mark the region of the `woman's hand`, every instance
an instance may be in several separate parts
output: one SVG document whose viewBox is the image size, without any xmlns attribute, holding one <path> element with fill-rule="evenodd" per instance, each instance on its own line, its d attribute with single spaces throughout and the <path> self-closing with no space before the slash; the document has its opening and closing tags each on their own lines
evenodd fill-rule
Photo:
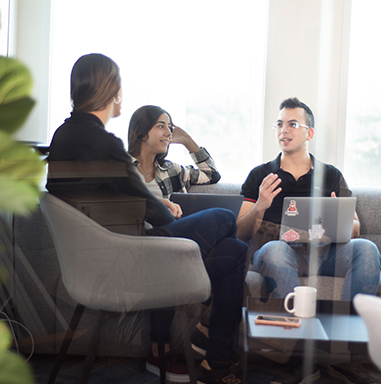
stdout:
<svg viewBox="0 0 381 384">
<path fill-rule="evenodd" d="M 180 205 L 177 204 L 172 202 L 168 199 L 163 199 L 160 199 L 166 206 L 171 212 L 174 217 L 176 218 L 180 218 L 182 215 L 182 211 Z"/>
<path fill-rule="evenodd" d="M 200 150 L 200 148 L 194 141 L 188 133 L 179 127 L 173 124 L 172 125 L 173 129 L 171 142 L 173 143 L 177 143 L 182 144 L 186 147 L 189 152 L 192 153 L 196 152 Z"/>
</svg>

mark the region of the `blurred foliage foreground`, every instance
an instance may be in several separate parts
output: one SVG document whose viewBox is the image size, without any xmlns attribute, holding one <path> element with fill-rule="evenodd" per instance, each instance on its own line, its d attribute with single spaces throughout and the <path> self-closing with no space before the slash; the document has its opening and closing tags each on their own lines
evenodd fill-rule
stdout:
<svg viewBox="0 0 381 384">
<path fill-rule="evenodd" d="M 0 56 L 0 213 L 5 212 L 22 215 L 26 215 L 36 207 L 40 193 L 40 181 L 43 175 L 45 163 L 41 160 L 39 154 L 29 146 L 14 140 L 13 136 L 24 124 L 35 103 L 30 96 L 32 87 L 32 77 L 27 67 L 15 59 Z M 0 384 L 30 384 L 34 382 L 30 367 L 21 357 L 13 353 L 9 349 L 11 342 L 11 335 L 4 322 L 0 322 Z M 10 252 L 0 238 L 0 253 L 4 255 Z M 4 222 L 0 219 L 0 231 L 4 232 Z M 4 268 L 0 263 L 1 274 L 4 280 Z"/>
<path fill-rule="evenodd" d="M 13 140 L 14 133 L 21 128 L 36 102 L 30 96 L 32 85 L 32 77 L 27 67 L 15 59 L 0 56 L 0 211 L 6 211 L 18 214 L 26 214 L 35 208 L 40 194 L 39 186 L 44 170 L 44 163 L 37 152 L 29 146 Z"/>
</svg>

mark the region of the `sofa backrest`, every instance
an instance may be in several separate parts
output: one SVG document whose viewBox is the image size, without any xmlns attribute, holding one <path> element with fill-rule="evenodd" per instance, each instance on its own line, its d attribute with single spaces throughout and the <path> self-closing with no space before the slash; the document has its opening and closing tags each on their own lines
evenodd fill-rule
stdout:
<svg viewBox="0 0 381 384">
<path fill-rule="evenodd" d="M 361 236 L 372 241 L 377 245 L 379 250 L 381 250 L 381 189 L 363 188 L 353 188 L 353 195 L 357 197 L 357 204 L 356 209 L 361 225 L 360 230 Z"/>
</svg>

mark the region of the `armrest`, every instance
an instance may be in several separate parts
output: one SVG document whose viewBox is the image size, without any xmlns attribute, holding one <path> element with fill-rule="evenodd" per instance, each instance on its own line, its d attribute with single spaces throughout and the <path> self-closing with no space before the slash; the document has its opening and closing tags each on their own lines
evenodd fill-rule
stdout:
<svg viewBox="0 0 381 384">
<path fill-rule="evenodd" d="M 122 309 L 126 311 L 169 307 L 196 302 L 202 302 L 208 299 L 211 291 L 209 279 L 197 244 L 191 240 L 178 238 L 126 236 L 108 232 L 106 233 L 97 233 L 95 245 L 93 238 L 92 255 L 90 259 L 77 262 L 77 268 L 82 281 L 78 281 L 78 290 L 72 280 L 70 284 L 69 293 L 79 301 L 90 307 L 97 309 L 102 308 L 111 311 L 119 310 L 120 302 L 128 303 L 128 307 Z M 83 291 L 83 283 L 90 288 Z M 103 256 L 106 251 L 107 257 Z M 124 299 L 127 294 L 128 300 Z M 93 272 L 89 275 L 89 270 Z"/>
</svg>

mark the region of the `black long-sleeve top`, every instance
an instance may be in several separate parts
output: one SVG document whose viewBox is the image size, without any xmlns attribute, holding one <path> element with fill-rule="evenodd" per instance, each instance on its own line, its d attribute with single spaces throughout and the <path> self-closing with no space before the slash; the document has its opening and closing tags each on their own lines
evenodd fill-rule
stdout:
<svg viewBox="0 0 381 384">
<path fill-rule="evenodd" d="M 112 160 L 126 163 L 126 177 L 115 177 L 110 180 L 92 179 L 73 180 L 65 183 L 60 180 L 48 178 L 46 188 L 55 195 L 75 194 L 77 192 L 90 192 L 94 194 L 101 194 L 105 191 L 109 191 L 141 197 L 146 199 L 146 215 L 145 220 L 155 227 L 164 225 L 175 220 L 168 208 L 147 189 L 136 172 L 136 168 L 132 163 L 130 155 L 126 152 L 122 141 L 111 133 L 107 132 L 101 120 L 93 114 L 80 112 L 72 112 L 70 117 L 56 131 L 50 144 L 48 161 L 105 161 Z"/>
</svg>

